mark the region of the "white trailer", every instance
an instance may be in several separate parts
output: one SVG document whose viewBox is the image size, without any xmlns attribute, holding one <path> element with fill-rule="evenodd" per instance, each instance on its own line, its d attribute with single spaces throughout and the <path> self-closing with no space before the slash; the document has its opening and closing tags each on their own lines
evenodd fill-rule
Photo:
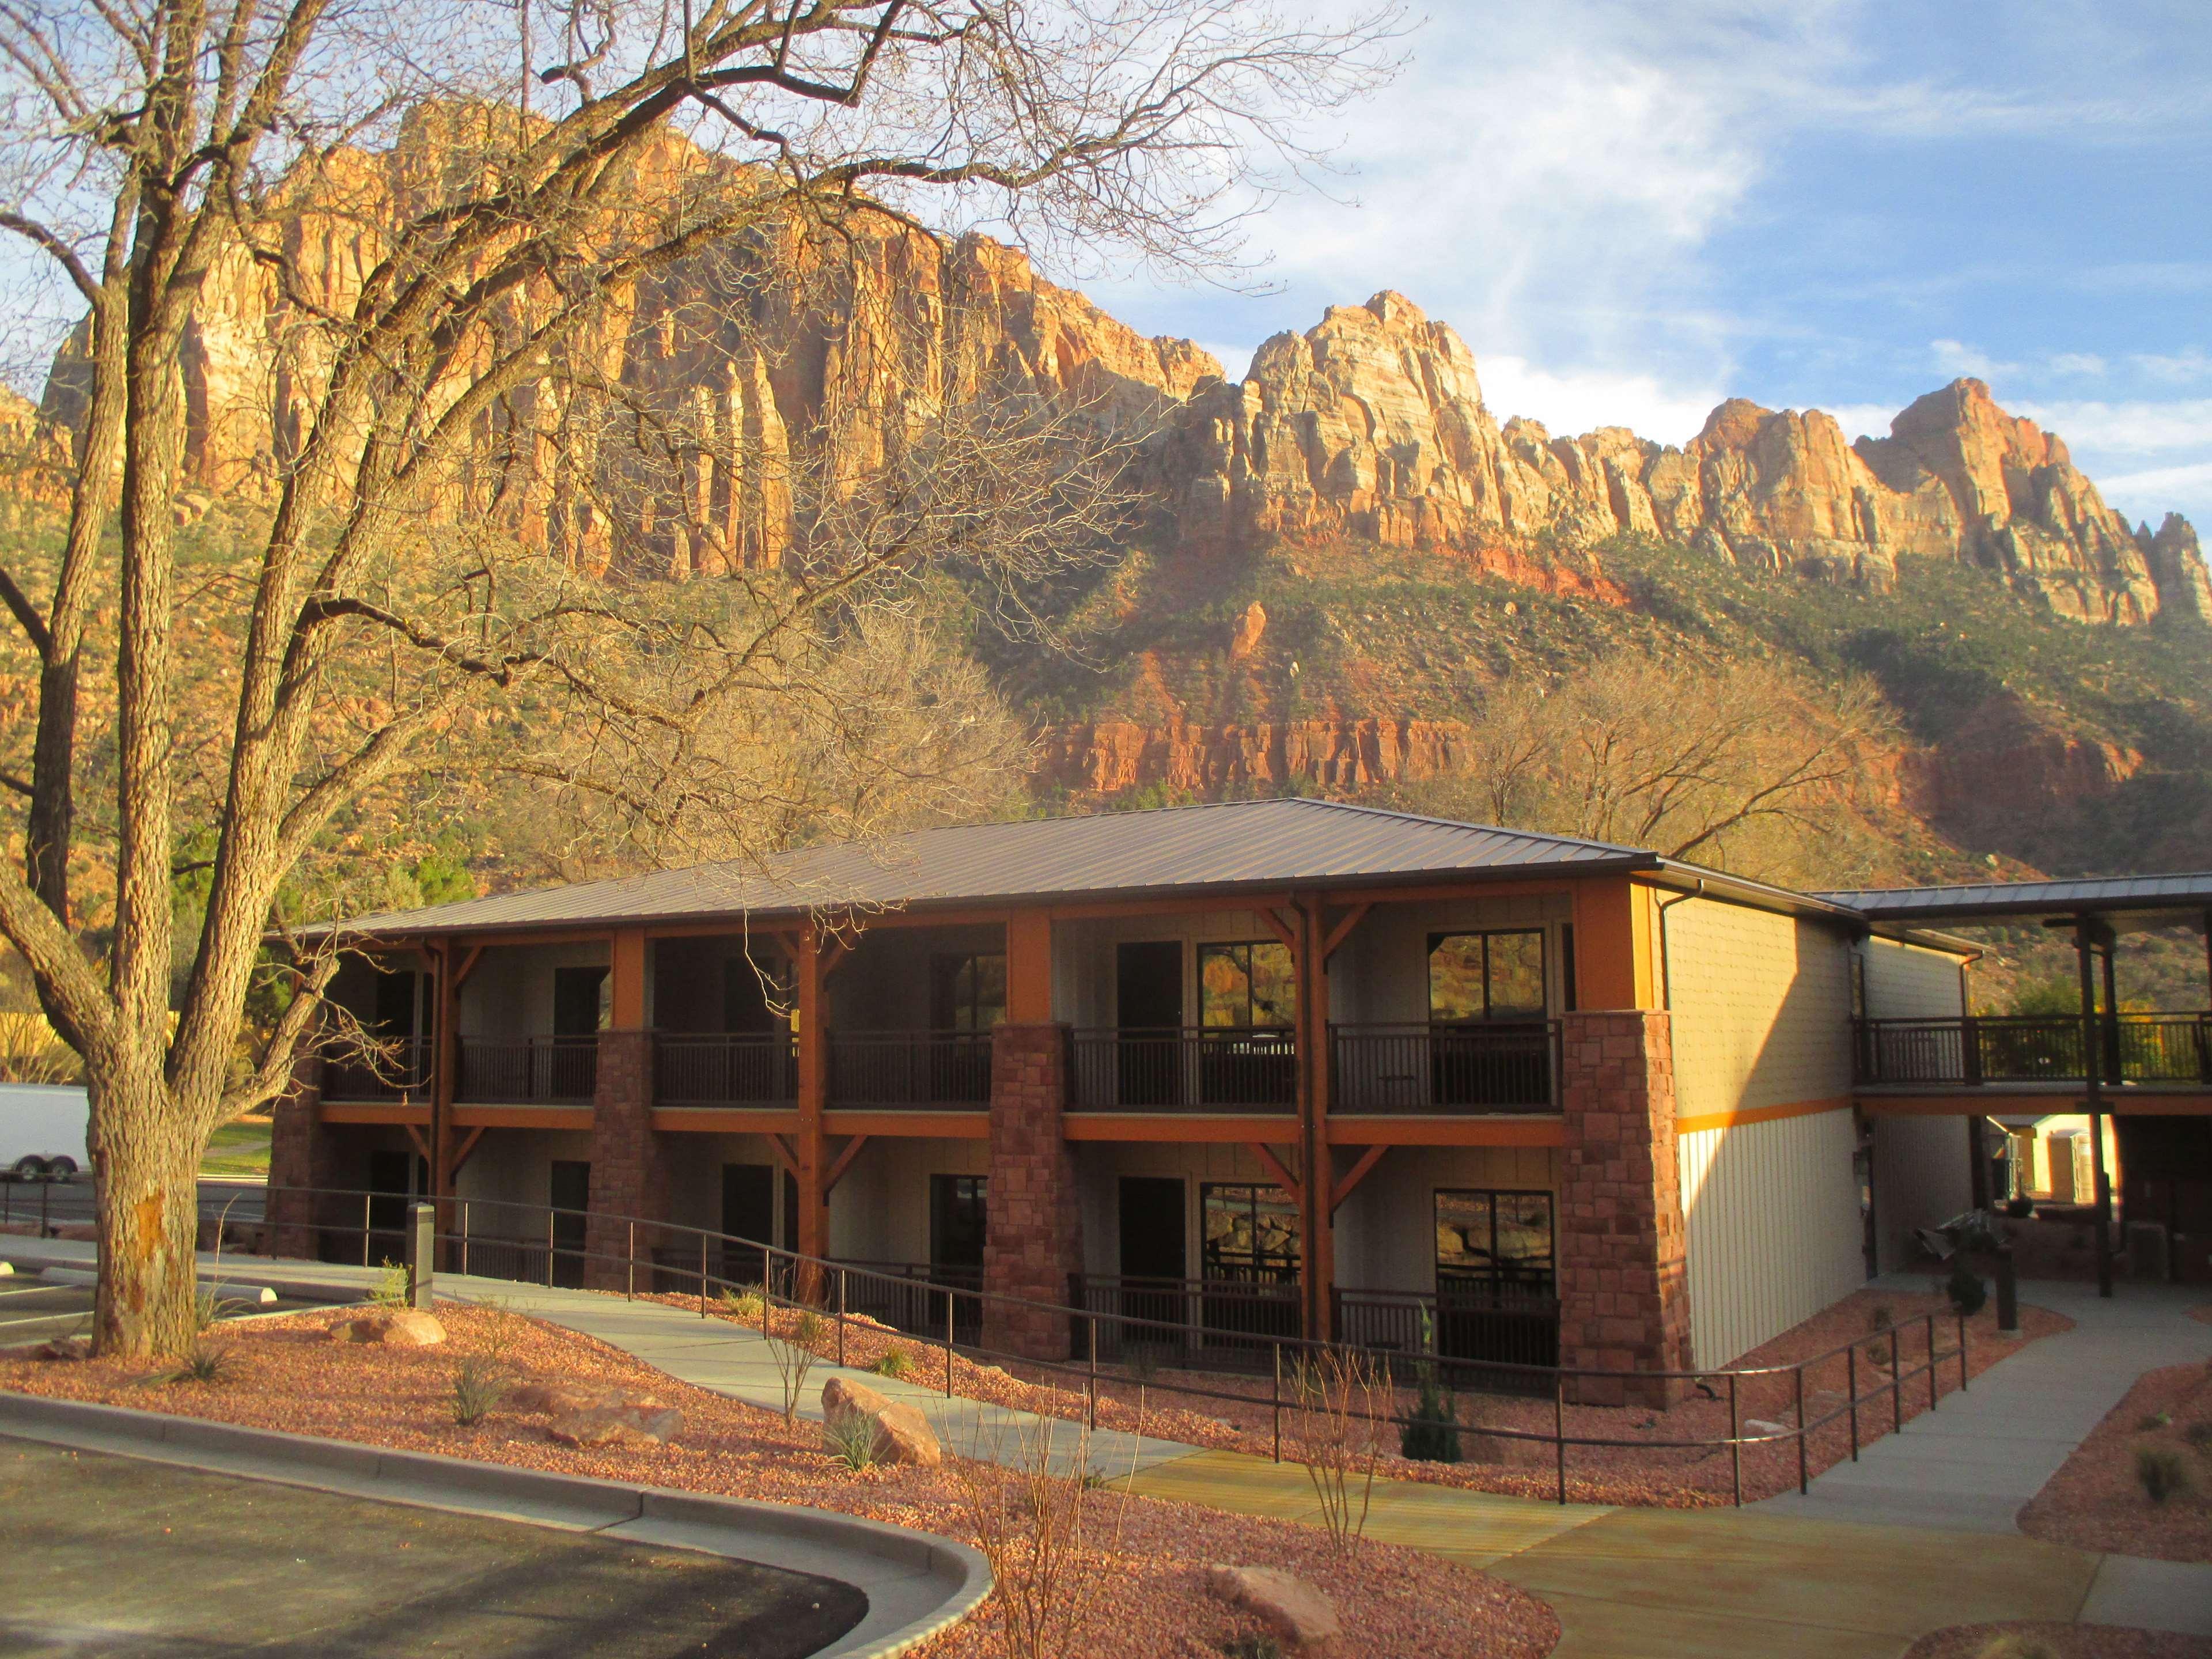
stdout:
<svg viewBox="0 0 2212 1659">
<path fill-rule="evenodd" d="M 88 1096 L 82 1085 L 0 1084 L 0 1167 L 20 1179 L 70 1176 L 90 1167 L 88 1151 Z"/>
</svg>

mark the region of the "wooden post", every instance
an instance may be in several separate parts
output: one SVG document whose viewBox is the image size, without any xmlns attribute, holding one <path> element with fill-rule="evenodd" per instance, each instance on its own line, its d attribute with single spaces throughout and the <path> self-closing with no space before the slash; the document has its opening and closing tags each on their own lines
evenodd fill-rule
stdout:
<svg viewBox="0 0 2212 1659">
<path fill-rule="evenodd" d="M 1297 1022 L 1294 1029 L 1301 1155 L 1300 1188 L 1301 1261 L 1305 1334 L 1313 1340 L 1333 1340 L 1333 1166 L 1328 1141 L 1328 995 L 1322 903 L 1317 896 L 1294 899 L 1291 935 L 1296 985 Z"/>
<path fill-rule="evenodd" d="M 434 1206 L 440 1205 L 452 1194 L 451 1149 L 453 1107 L 456 1098 L 459 1062 L 458 1029 L 459 985 L 453 940 L 441 939 L 435 946 L 436 1000 L 430 1133 L 430 1194 Z"/>
<path fill-rule="evenodd" d="M 819 925 L 811 920 L 799 934 L 796 988 L 799 1019 L 797 1127 L 795 1155 L 799 1209 L 796 1229 L 799 1255 L 818 1260 L 828 1255 L 825 1175 L 827 1159 L 825 1123 L 828 1064 L 827 998 Z"/>
</svg>

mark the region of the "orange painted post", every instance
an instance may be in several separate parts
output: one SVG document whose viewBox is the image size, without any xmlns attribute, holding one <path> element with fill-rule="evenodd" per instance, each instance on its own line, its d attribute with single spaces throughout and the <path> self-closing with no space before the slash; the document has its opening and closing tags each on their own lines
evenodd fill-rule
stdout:
<svg viewBox="0 0 2212 1659">
<path fill-rule="evenodd" d="M 1043 1025 L 1053 1022 L 1051 939 L 1051 913 L 1041 908 L 1012 912 L 1006 924 L 1006 1023 L 1017 1025 Z"/>
</svg>

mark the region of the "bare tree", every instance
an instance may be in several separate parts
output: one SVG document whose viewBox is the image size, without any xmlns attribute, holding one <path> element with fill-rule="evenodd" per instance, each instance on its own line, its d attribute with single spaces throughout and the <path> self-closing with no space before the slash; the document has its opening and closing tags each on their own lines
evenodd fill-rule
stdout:
<svg viewBox="0 0 2212 1659">
<path fill-rule="evenodd" d="M 1784 881 L 1819 865 L 1832 882 L 1850 860 L 1836 845 L 1880 805 L 1872 788 L 1898 740 L 1893 723 L 1876 689 L 1858 681 L 1814 690 L 1778 664 L 1752 661 L 1709 666 L 1615 656 L 1556 686 L 1522 678 L 1498 685 L 1468 720 L 1465 776 L 1402 792 L 1409 805 L 1480 817 L 1486 821 L 1626 844 Z M 1804 856 L 1817 843 L 1823 857 Z"/>
<path fill-rule="evenodd" d="M 0 932 L 24 956 L 53 1026 L 85 1059 L 103 1265 L 95 1338 L 105 1352 L 179 1352 L 191 1340 L 194 1171 L 214 1126 L 283 1091 L 334 963 L 326 950 L 303 957 L 264 1042 L 240 1065 L 241 1019 L 288 877 L 407 779 L 494 765 L 648 847 L 756 848 L 748 805 L 780 800 L 780 823 L 869 811 L 884 769 L 959 763 L 957 741 L 917 737 L 886 758 L 879 708 L 850 696 L 860 664 L 893 652 L 933 570 L 963 565 L 1007 594 L 1089 546 L 1115 510 L 1115 470 L 1033 406 L 918 398 L 877 420 L 877 451 L 819 479 L 786 447 L 796 541 L 753 549 L 699 506 L 724 464 L 755 505 L 775 495 L 775 448 L 757 431 L 708 432 L 614 374 L 629 319 L 680 271 L 734 247 L 775 245 L 823 266 L 886 224 L 991 217 L 1036 245 L 1121 248 L 1164 264 L 1218 258 L 1252 191 L 1301 159 L 1299 124 L 1370 83 L 1395 21 L 1382 14 L 1310 27 L 1248 0 L 34 0 L 0 5 L 0 224 L 50 258 L 84 310 L 58 380 L 74 441 L 67 519 L 48 557 L 0 578 L 39 686 L 17 881 L 0 881 Z M 190 447 L 237 410 L 192 404 L 180 371 L 209 294 L 258 293 L 270 317 L 268 457 L 210 538 L 179 532 L 179 487 Z M 691 567 L 726 573 L 724 584 L 629 581 L 607 545 L 672 514 Z M 746 732 L 781 723 L 837 753 L 828 775 L 749 765 Z M 171 899 L 180 842 L 206 829 L 204 920 L 179 942 Z M 72 887 L 93 866 L 112 890 L 103 961 L 73 931 Z M 79 725 L 108 723 L 97 759 Z"/>
</svg>

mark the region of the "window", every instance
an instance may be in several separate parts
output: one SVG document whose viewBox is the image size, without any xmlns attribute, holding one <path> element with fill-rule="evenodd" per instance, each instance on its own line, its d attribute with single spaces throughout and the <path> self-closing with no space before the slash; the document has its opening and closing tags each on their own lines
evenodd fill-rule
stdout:
<svg viewBox="0 0 2212 1659">
<path fill-rule="evenodd" d="M 968 953 L 937 956 L 932 959 L 932 1025 L 938 1031 L 984 1033 L 1005 1019 L 1006 994 L 1006 958 L 1003 953 Z"/>
<path fill-rule="evenodd" d="M 1290 1027 L 1295 1017 L 1296 979 L 1289 950 L 1278 941 L 1200 945 L 1197 955 L 1200 995 L 1200 1024 L 1209 1028 Z"/>
<path fill-rule="evenodd" d="M 1476 1283 L 1550 1291 L 1554 1282 L 1553 1195 L 1547 1192 L 1438 1189 L 1435 1194 L 1437 1272 L 1440 1291 L 1450 1283 Z"/>
<path fill-rule="evenodd" d="M 932 1215 L 931 1264 L 933 1269 L 973 1272 L 982 1267 L 987 1232 L 987 1176 L 936 1174 L 930 1177 Z"/>
<path fill-rule="evenodd" d="M 1288 1194 L 1273 1185 L 1207 1183 L 1201 1186 L 1202 1230 L 1201 1272 L 1206 1279 L 1255 1282 L 1278 1282 L 1297 1279 L 1300 1258 L 1297 1209 Z"/>
<path fill-rule="evenodd" d="M 1544 1018 L 1547 1004 L 1543 932 L 1540 929 L 1434 934 L 1429 939 L 1430 1019 L 1434 1024 L 1457 1024 L 1486 1020 L 1526 1020 Z"/>
</svg>

